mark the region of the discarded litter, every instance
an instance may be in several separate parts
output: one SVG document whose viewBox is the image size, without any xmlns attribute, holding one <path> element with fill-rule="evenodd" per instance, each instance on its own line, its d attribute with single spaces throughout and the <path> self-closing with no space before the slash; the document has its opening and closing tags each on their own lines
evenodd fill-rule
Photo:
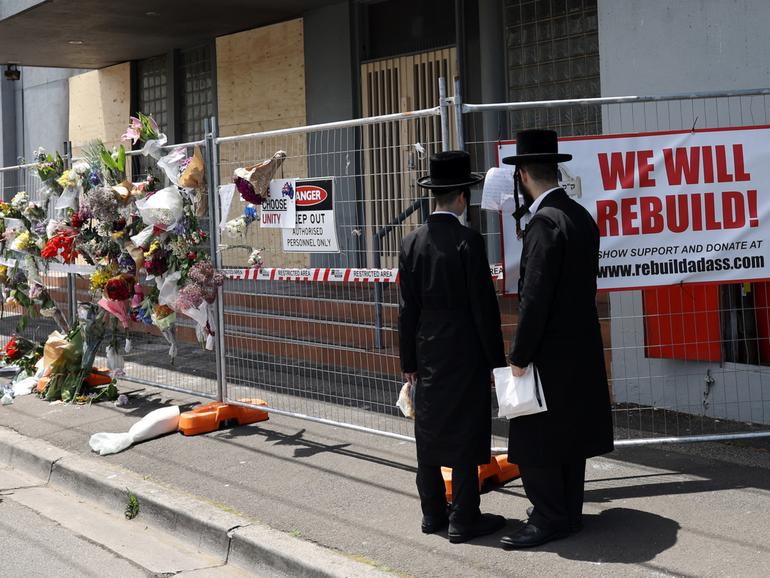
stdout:
<svg viewBox="0 0 770 578">
<path fill-rule="evenodd" d="M 125 450 L 133 444 L 151 439 L 178 430 L 180 412 L 178 406 L 170 406 L 152 411 L 136 423 L 125 433 L 97 433 L 92 435 L 89 441 L 90 448 L 101 455 L 113 454 Z"/>
</svg>

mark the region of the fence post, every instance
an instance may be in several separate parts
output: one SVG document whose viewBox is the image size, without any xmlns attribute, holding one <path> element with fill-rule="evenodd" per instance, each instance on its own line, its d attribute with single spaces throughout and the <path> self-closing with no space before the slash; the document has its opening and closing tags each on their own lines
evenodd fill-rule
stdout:
<svg viewBox="0 0 770 578">
<path fill-rule="evenodd" d="M 438 78 L 439 88 L 439 98 L 441 129 L 442 151 L 450 150 L 451 145 L 450 142 L 449 117 L 448 119 L 449 106 L 447 98 L 447 89 L 446 78 L 442 77 Z"/>
<path fill-rule="evenodd" d="M 461 92 L 461 83 L 459 75 L 454 77 L 454 98 L 453 102 L 456 138 L 456 144 L 457 150 L 465 150 L 465 146 L 463 120 L 463 108 Z"/>
<path fill-rule="evenodd" d="M 220 250 L 219 215 L 220 210 L 218 193 L 219 173 L 219 168 L 216 121 L 215 116 L 204 120 L 204 129 L 206 145 L 206 151 L 205 162 L 207 170 L 209 227 L 210 247 L 212 263 L 217 270 L 221 270 L 222 262 Z M 225 340 L 224 289 L 218 288 L 215 312 L 217 341 L 215 349 L 217 384 L 217 401 L 224 402 L 227 395 L 227 386 L 225 370 Z"/>
<path fill-rule="evenodd" d="M 69 327 L 72 328 L 77 318 L 77 276 L 73 273 L 69 272 L 66 277 L 67 283 L 68 311 L 68 315 Z M 69 169 L 72 168 L 72 145 L 71 141 L 64 141 L 64 156 L 65 168 Z"/>
</svg>

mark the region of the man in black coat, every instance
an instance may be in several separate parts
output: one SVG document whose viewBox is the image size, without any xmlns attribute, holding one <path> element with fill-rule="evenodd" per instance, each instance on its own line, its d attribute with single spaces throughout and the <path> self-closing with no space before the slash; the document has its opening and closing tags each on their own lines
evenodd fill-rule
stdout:
<svg viewBox="0 0 770 578">
<path fill-rule="evenodd" d="M 484 178 L 470 172 L 470 156 L 462 151 L 446 151 L 430 158 L 430 176 L 417 180 L 420 186 L 431 190 L 436 197 L 436 210 L 424 224 L 403 239 L 399 260 L 399 279 L 401 294 L 399 321 L 401 371 L 414 388 L 415 426 L 418 465 L 417 484 L 423 514 L 422 532 L 434 533 L 449 525 L 449 540 L 456 543 L 495 532 L 505 525 L 504 517 L 480 513 L 478 466 L 490 462 L 491 428 L 491 398 L 490 373 L 493 368 L 506 365 L 499 309 L 482 236 L 459 222 L 469 203 L 469 187 Z M 441 466 L 452 467 L 452 510 L 448 515 Z"/>
<path fill-rule="evenodd" d="M 533 506 L 528 511 L 529 521 L 515 533 L 502 539 L 504 548 L 522 548 L 536 546 L 579 530 L 582 525 L 583 492 L 586 458 L 610 452 L 613 448 L 613 427 L 603 347 L 595 300 L 599 250 L 599 230 L 591 215 L 559 187 L 557 163 L 571 160 L 571 155 L 558 153 L 557 135 L 554 131 L 530 130 L 517 134 L 517 155 L 503 159 L 503 163 L 516 165 L 515 182 L 524 195 L 524 207 L 529 209 L 529 221 L 524 231 L 519 284 L 519 315 L 514 344 L 509 359 L 514 375 L 522 375 L 527 365 L 534 364 L 539 373 L 547 407 L 546 412 L 511 419 L 509 430 L 509 460 L 519 465 L 524 489 Z"/>
</svg>

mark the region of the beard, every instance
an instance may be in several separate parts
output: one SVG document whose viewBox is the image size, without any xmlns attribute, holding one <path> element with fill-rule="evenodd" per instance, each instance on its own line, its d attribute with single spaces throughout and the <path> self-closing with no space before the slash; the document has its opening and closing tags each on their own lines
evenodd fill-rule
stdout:
<svg viewBox="0 0 770 578">
<path fill-rule="evenodd" d="M 527 187 L 519 178 L 518 186 L 519 190 L 522 194 L 524 205 L 528 209 L 531 207 L 535 200 L 529 189 Z"/>
</svg>

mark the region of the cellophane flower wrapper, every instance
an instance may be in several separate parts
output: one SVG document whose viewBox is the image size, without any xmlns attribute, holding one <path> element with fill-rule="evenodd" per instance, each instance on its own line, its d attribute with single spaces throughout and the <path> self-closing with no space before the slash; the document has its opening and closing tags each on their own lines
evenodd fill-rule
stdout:
<svg viewBox="0 0 770 578">
<path fill-rule="evenodd" d="M 158 161 L 163 155 L 163 148 L 167 142 L 167 136 L 163 133 L 159 133 L 158 138 L 146 141 L 141 151 L 142 156 L 150 156 Z"/>
<path fill-rule="evenodd" d="M 159 277 L 155 277 L 155 281 L 159 291 L 158 299 L 158 303 L 169 307 L 175 309 L 179 294 L 179 281 L 181 277 L 181 272 L 176 272 L 168 274 Z"/>
<path fill-rule="evenodd" d="M 142 220 L 145 224 L 153 226 L 164 231 L 172 230 L 182 217 L 184 212 L 184 205 L 183 200 L 176 186 L 169 186 L 155 193 L 149 197 L 136 202 L 137 209 L 139 210 Z M 142 244 L 132 238 L 133 242 L 138 245 Z"/>
<path fill-rule="evenodd" d="M 119 354 L 116 348 L 111 345 L 107 345 L 106 352 L 107 364 L 112 377 L 120 377 L 125 375 L 124 367 L 125 363 L 123 356 Z"/>
<path fill-rule="evenodd" d="M 187 157 L 184 148 L 176 148 L 169 153 L 158 160 L 157 165 L 163 170 L 167 177 L 175 186 L 179 184 L 180 172 L 180 167 Z"/>
<path fill-rule="evenodd" d="M 129 323 L 129 307 L 128 309 L 129 302 L 128 300 L 120 301 L 113 300 L 103 297 L 98 301 L 98 305 L 107 312 L 117 318 L 124 328 L 127 328 Z"/>
</svg>

